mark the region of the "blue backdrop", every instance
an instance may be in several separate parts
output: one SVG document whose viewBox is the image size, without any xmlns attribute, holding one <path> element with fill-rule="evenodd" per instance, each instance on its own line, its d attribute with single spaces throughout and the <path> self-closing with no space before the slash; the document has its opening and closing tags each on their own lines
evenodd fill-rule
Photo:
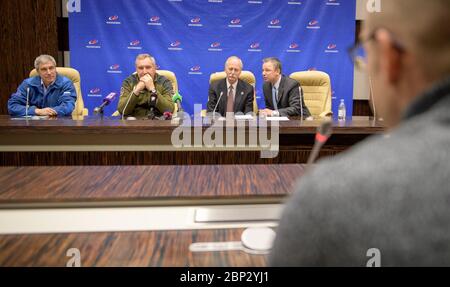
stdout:
<svg viewBox="0 0 450 287">
<path fill-rule="evenodd" d="M 173 71 L 177 77 L 180 92 L 184 99 L 183 106 L 187 112 L 192 113 L 194 104 L 201 103 L 206 108 L 210 73 L 223 70 L 226 58 L 232 55 L 240 56 L 244 63 L 244 69 L 255 73 L 258 104 L 261 108 L 265 106 L 262 92 L 261 59 L 270 56 L 279 57 L 283 64 L 283 73 L 287 75 L 296 71 L 315 69 L 327 72 L 331 77 L 333 93 L 333 110 L 336 115 L 339 99 L 345 99 L 347 115 L 351 115 L 353 92 L 353 66 L 346 51 L 354 42 L 356 0 L 131 0 L 80 0 L 80 10 L 69 14 L 71 66 L 79 70 L 82 78 L 82 90 L 86 106 L 91 112 L 109 92 L 119 92 L 122 81 L 135 70 L 134 59 L 138 53 L 150 53 L 156 58 L 159 68 Z M 117 107 L 117 100 L 104 111 L 109 116 Z"/>
</svg>

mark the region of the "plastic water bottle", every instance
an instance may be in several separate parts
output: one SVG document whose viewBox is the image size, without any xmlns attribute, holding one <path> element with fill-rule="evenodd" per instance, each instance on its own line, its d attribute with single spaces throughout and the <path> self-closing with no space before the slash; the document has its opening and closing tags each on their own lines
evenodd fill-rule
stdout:
<svg viewBox="0 0 450 287">
<path fill-rule="evenodd" d="M 338 109 L 338 121 L 345 121 L 346 119 L 346 109 L 344 101 L 344 99 L 341 99 L 340 102 Z"/>
</svg>

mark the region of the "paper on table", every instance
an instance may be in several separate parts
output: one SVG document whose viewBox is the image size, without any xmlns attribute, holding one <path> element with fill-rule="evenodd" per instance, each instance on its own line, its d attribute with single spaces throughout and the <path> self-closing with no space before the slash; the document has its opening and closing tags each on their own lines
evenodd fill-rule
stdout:
<svg viewBox="0 0 450 287">
<path fill-rule="evenodd" d="M 269 121 L 289 121 L 289 118 L 287 117 L 266 117 L 266 120 Z"/>
<path fill-rule="evenodd" d="M 251 115 L 235 115 L 235 119 L 238 120 L 252 120 L 253 118 L 253 116 Z"/>
</svg>

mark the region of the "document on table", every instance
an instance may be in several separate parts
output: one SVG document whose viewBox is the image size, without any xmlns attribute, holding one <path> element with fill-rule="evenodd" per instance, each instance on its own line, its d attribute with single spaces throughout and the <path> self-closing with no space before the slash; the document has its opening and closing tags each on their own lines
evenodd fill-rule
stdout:
<svg viewBox="0 0 450 287">
<path fill-rule="evenodd" d="M 265 119 L 268 121 L 289 121 L 288 117 L 266 117 Z"/>
</svg>

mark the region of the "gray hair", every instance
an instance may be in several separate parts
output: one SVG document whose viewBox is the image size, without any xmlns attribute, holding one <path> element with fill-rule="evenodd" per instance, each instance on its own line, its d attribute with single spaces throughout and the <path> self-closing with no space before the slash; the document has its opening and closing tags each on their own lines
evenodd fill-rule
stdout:
<svg viewBox="0 0 450 287">
<path fill-rule="evenodd" d="M 34 62 L 34 66 L 37 71 L 38 71 L 41 64 L 44 64 L 50 62 L 56 67 L 56 63 L 55 58 L 49 55 L 44 54 L 37 57 Z"/>
<path fill-rule="evenodd" d="M 274 57 L 269 57 L 264 59 L 263 58 L 263 63 L 267 63 L 269 62 L 273 64 L 275 71 L 277 68 L 280 72 L 281 74 L 282 69 L 282 65 L 280 60 L 278 58 Z"/>
<path fill-rule="evenodd" d="M 243 67 L 243 63 L 241 59 L 239 57 L 235 56 L 232 56 L 228 58 L 225 63 L 225 69 L 226 69 L 229 62 L 233 60 L 237 60 L 239 63 L 239 65 L 242 71 Z"/>
<path fill-rule="evenodd" d="M 153 57 L 149 54 L 141 54 L 137 55 L 137 56 L 135 60 L 135 62 L 136 64 L 138 60 L 142 60 L 148 58 L 149 58 L 155 67 L 156 67 L 156 61 L 154 57 Z"/>
</svg>

